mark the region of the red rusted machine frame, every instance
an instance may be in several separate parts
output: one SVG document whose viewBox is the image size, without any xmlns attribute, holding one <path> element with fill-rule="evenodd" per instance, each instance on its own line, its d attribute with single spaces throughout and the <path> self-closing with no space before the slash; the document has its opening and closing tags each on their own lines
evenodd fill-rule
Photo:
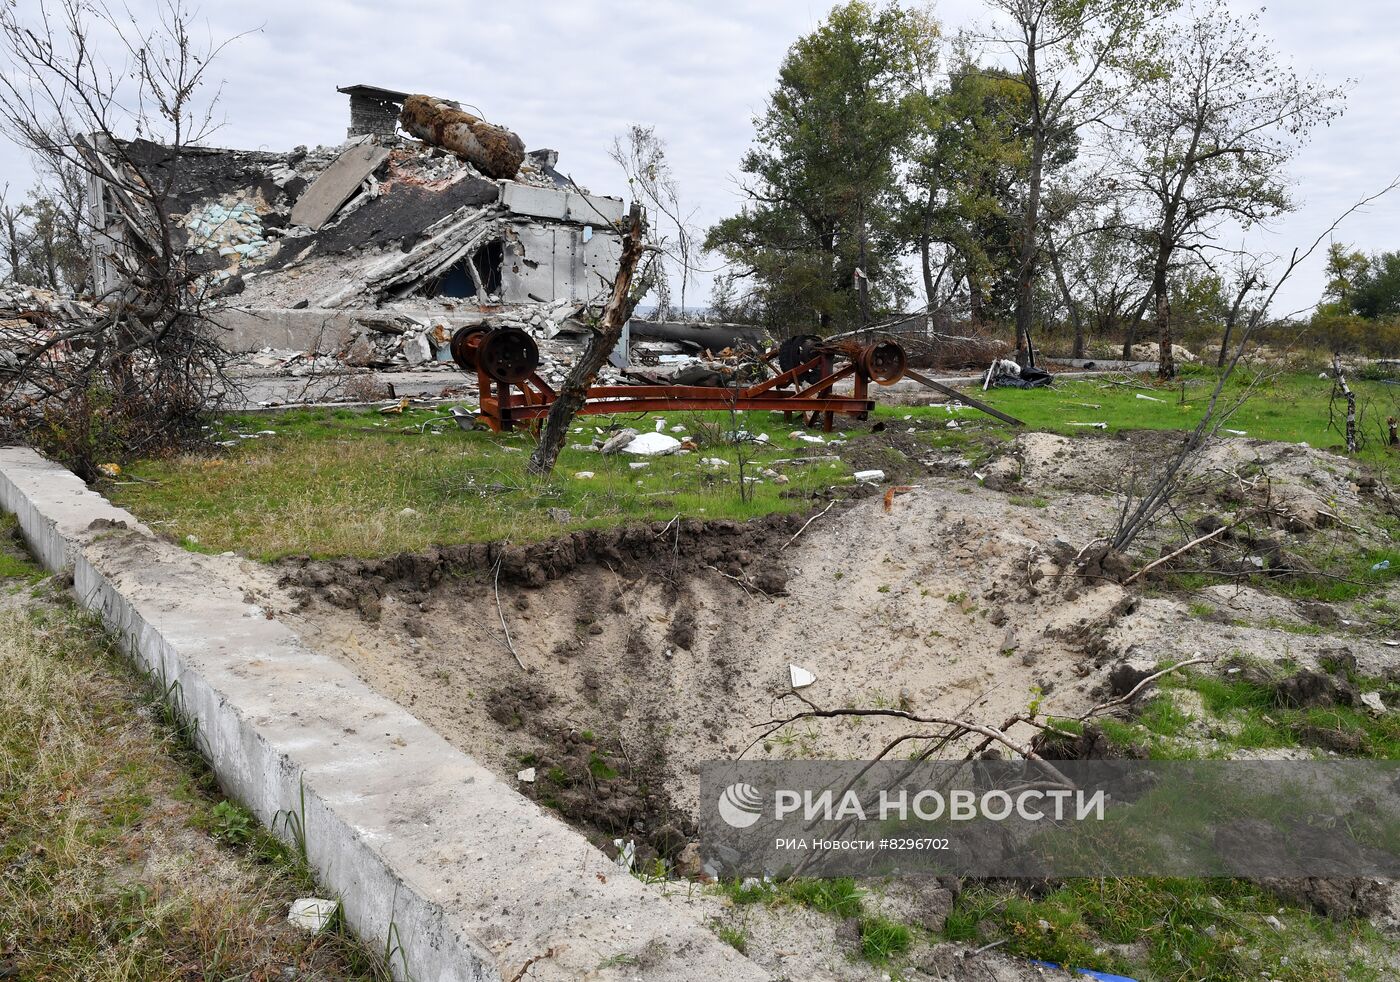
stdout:
<svg viewBox="0 0 1400 982">
<path fill-rule="evenodd" d="M 697 411 L 723 411 L 772 410 L 803 414 L 808 426 L 821 419 L 823 431 L 831 432 L 837 413 L 863 419 L 875 408 L 875 400 L 869 397 L 870 378 L 865 353 L 869 350 L 852 344 L 824 349 L 811 359 L 758 383 L 743 388 L 675 385 L 653 386 L 591 386 L 579 415 L 618 414 L 682 410 Z M 558 393 L 535 371 L 516 383 L 491 377 L 479 359 L 475 361 L 482 420 L 494 431 L 511 431 L 519 423 L 533 422 L 546 417 Z M 853 379 L 853 392 L 849 396 L 833 394 L 833 385 L 847 378 Z M 814 370 L 823 374 L 805 386 L 796 381 Z M 851 361 L 836 369 L 832 358 L 838 351 Z M 763 356 L 769 362 L 778 354 L 776 349 Z"/>
</svg>

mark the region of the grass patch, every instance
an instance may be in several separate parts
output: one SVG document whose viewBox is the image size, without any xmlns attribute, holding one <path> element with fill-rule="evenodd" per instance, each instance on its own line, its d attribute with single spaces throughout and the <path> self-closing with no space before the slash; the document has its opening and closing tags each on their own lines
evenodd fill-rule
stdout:
<svg viewBox="0 0 1400 982">
<path fill-rule="evenodd" d="M 310 939 L 284 922 L 291 900 L 315 891 L 315 882 L 300 858 L 219 793 L 215 779 L 179 730 L 165 723 L 153 690 L 134 675 L 97 622 L 62 604 L 26 599 L 0 611 L 0 976 L 30 979 L 137 979 L 154 982 L 207 978 L 280 978 L 290 965 L 300 976 L 322 978 L 388 978 L 377 957 L 336 929 Z M 27 567 L 7 537 L 0 541 L 0 555 Z M 0 588 L 16 582 L 5 573 Z"/>
<path fill-rule="evenodd" d="M 886 962 L 895 956 L 908 950 L 912 942 L 912 932 L 909 927 L 880 916 L 862 918 L 859 925 L 862 955 L 868 960 L 877 964 Z"/>
<path fill-rule="evenodd" d="M 688 455 L 646 458 L 565 449 L 550 480 L 534 478 L 525 471 L 533 440 L 526 434 L 419 430 L 439 412 L 418 410 L 391 417 L 355 410 L 305 410 L 270 416 L 223 418 L 215 435 L 236 440 L 215 454 L 134 463 L 126 473 L 144 481 L 105 488 L 115 502 L 195 549 L 214 552 L 235 550 L 266 561 L 300 553 L 317 557 L 382 555 L 473 541 L 535 541 L 575 530 L 685 517 L 744 520 L 775 512 L 799 512 L 810 506 L 810 493 L 845 479 L 849 472 L 843 464 L 784 465 L 776 462 L 823 449 L 788 437 L 795 425 L 767 413 L 738 414 L 738 429 L 770 435 L 769 444 L 737 447 L 718 438 L 732 427 L 728 415 L 680 413 L 580 418 L 568 442 L 586 444 L 611 424 L 650 431 L 659 418 L 665 427 L 687 426 L 678 436 L 707 436 L 712 440 Z M 746 457 L 745 477 L 760 479 L 739 495 L 739 456 Z M 759 468 L 775 469 L 789 478 L 785 485 L 758 474 Z M 240 441 L 235 434 L 272 433 Z M 726 461 L 723 466 L 702 464 L 702 458 Z"/>
<path fill-rule="evenodd" d="M 978 397 L 1026 422 L 1029 429 L 1057 432 L 1072 436 L 1106 432 L 1072 425 L 1077 422 L 1105 422 L 1109 433 L 1139 429 L 1186 430 L 1194 428 L 1206 409 L 1217 378 L 1216 369 L 1187 365 L 1178 381 L 1163 384 L 1148 376 L 1138 376 L 1134 381 L 1147 388 L 1116 385 L 1101 379 L 1061 381 L 1048 390 L 994 389 Z M 1321 449 L 1342 449 L 1344 435 L 1327 425 L 1332 382 L 1307 373 L 1288 373 L 1265 379 L 1240 370 L 1227 383 L 1221 398 L 1230 406 L 1253 383 L 1249 400 L 1224 424 L 1230 429 L 1244 432 L 1248 438 L 1307 444 Z M 1382 381 L 1361 381 L 1354 384 L 1361 410 L 1361 434 L 1366 444 L 1356 456 L 1371 463 L 1395 467 L 1383 433 L 1386 417 L 1400 411 L 1400 393 Z M 1151 396 L 1161 402 L 1138 398 L 1139 394 Z"/>
<path fill-rule="evenodd" d="M 731 926 L 719 926 L 715 931 L 720 940 L 729 945 L 742 954 L 747 953 L 748 934 L 743 928 Z"/>
<path fill-rule="evenodd" d="M 1272 893 L 1242 881 L 1227 880 L 1126 878 L 1068 880 L 1041 898 L 979 885 L 963 890 L 945 924 L 944 937 L 966 943 L 990 937 L 1005 941 L 1001 949 L 1011 954 L 1081 968 L 1151 979 L 1274 980 L 1301 982 L 1381 979 L 1395 946 L 1364 922 L 1333 923 L 1283 902 Z M 1144 955 L 1127 954 L 1113 946 L 1138 945 Z"/>
</svg>

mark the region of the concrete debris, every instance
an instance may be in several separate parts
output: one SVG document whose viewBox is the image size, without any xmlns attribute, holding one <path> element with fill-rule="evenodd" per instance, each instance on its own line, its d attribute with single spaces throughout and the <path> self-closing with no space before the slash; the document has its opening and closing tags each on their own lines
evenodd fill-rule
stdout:
<svg viewBox="0 0 1400 982">
<path fill-rule="evenodd" d="M 682 448 L 681 442 L 675 438 L 659 432 L 654 432 L 637 436 L 625 444 L 622 448 L 626 453 L 649 456 L 673 454 Z"/>
<path fill-rule="evenodd" d="M 292 901 L 287 920 L 294 926 L 313 934 L 324 930 L 334 916 L 339 906 L 338 901 L 332 899 L 312 898 L 303 898 Z"/>
<path fill-rule="evenodd" d="M 853 476 L 857 482 L 868 483 L 877 483 L 885 480 L 885 471 L 877 469 L 865 470 L 855 472 Z"/>
<path fill-rule="evenodd" d="M 7 285 L 0 288 L 0 371 L 18 369 L 21 358 L 41 352 L 46 359 L 57 361 L 66 357 L 70 350 L 67 341 L 57 341 L 60 330 L 71 330 L 77 327 L 95 327 L 107 316 L 106 308 L 100 305 L 64 297 L 50 291 L 26 286 Z"/>
<path fill-rule="evenodd" d="M 629 446 L 638 436 L 638 431 L 632 428 L 625 428 L 603 442 L 601 449 L 601 453 L 608 455 L 620 452 Z"/>
<path fill-rule="evenodd" d="M 587 480 L 595 477 L 595 473 L 590 471 L 579 471 L 574 474 L 574 479 Z"/>
<path fill-rule="evenodd" d="M 1384 715 L 1387 711 L 1379 692 L 1366 692 L 1359 695 L 1361 703 L 1378 716 Z"/>
<path fill-rule="evenodd" d="M 534 783 L 536 779 L 536 770 L 533 766 L 517 772 L 517 780 L 523 783 Z"/>
<path fill-rule="evenodd" d="M 811 686 L 815 681 L 815 673 L 796 665 L 789 665 L 789 677 L 791 688 L 797 690 Z"/>
<path fill-rule="evenodd" d="M 615 225 L 624 212 L 622 199 L 590 194 L 565 181 L 554 168 L 558 156 L 551 151 L 527 157 L 519 136 L 461 111 L 445 100 L 409 95 L 402 114 L 406 131 L 426 142 L 389 132 L 363 133 L 337 147 L 297 148 L 287 153 L 192 147 L 170 148 L 140 139 L 124 146 L 135 166 L 168 182 L 168 206 L 192 268 L 216 294 L 239 297 L 238 307 L 253 310 L 375 308 L 411 299 L 419 309 L 447 311 L 531 305 L 526 322 L 558 300 L 601 304 L 621 252 L 621 239 Z M 94 238 L 97 294 L 123 289 L 120 255 L 138 223 L 121 213 L 123 195 L 95 196 L 93 221 L 104 233 Z M 539 334 L 548 338 L 562 330 L 559 319 L 540 317 Z M 94 163 L 94 170 L 115 174 L 113 159 Z"/>
</svg>

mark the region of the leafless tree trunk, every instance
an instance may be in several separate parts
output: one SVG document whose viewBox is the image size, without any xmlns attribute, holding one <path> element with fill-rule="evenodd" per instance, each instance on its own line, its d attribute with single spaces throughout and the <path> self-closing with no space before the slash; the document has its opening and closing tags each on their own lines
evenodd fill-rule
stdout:
<svg viewBox="0 0 1400 982">
<path fill-rule="evenodd" d="M 1352 454 L 1357 451 L 1356 425 L 1357 421 L 1356 396 L 1349 386 L 1341 366 L 1339 353 L 1334 353 L 1333 362 L 1333 373 L 1336 386 L 1343 396 L 1346 403 L 1345 430 L 1345 442 L 1347 453 Z"/>
<path fill-rule="evenodd" d="M 629 217 L 629 229 L 623 245 L 619 269 L 599 326 L 592 335 L 587 346 L 566 377 L 548 415 L 539 440 L 530 460 L 530 472 L 543 477 L 551 474 L 566 440 L 573 419 L 587 399 L 587 391 L 618 341 L 631 312 L 631 287 L 633 276 L 643 251 L 640 204 L 633 202 Z"/>
<path fill-rule="evenodd" d="M 1246 298 L 1258 281 L 1258 274 L 1252 271 L 1245 274 L 1243 279 L 1240 283 L 1233 303 L 1226 319 L 1222 341 L 1217 361 L 1217 368 L 1223 368 L 1227 359 L 1231 337 L 1239 318 L 1240 313 Z"/>
</svg>

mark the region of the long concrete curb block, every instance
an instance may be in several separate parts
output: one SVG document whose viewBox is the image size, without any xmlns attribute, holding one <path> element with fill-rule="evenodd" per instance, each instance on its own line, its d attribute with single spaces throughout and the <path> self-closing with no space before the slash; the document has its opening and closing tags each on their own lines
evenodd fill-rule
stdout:
<svg viewBox="0 0 1400 982">
<path fill-rule="evenodd" d="M 680 901 L 660 897 L 611 863 L 577 833 L 521 796 L 396 704 L 374 692 L 341 663 L 312 651 L 287 627 L 244 601 L 229 577 L 239 561 L 193 554 L 156 538 L 129 514 L 90 490 L 72 473 L 26 449 L 4 448 L 0 450 L 0 507 L 17 515 L 25 540 L 49 570 L 72 570 L 76 595 L 129 644 L 133 656 L 179 703 L 225 789 L 285 838 L 300 839 L 321 882 L 340 897 L 348 923 L 361 937 L 392 952 L 395 975 L 422 981 L 511 979 L 532 959 L 527 979 L 691 979 L 718 982 L 767 978 L 766 973 L 715 938 Z"/>
</svg>

